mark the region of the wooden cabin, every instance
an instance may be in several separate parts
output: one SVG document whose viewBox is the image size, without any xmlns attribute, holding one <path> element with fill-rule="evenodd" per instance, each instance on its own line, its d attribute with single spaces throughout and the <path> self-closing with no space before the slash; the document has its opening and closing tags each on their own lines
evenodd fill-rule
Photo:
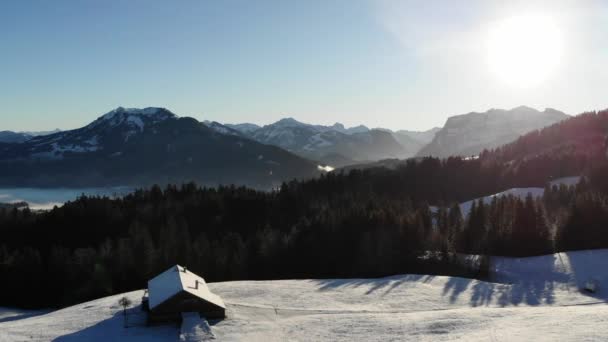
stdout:
<svg viewBox="0 0 608 342">
<path fill-rule="evenodd" d="M 226 308 L 222 299 L 218 296 L 210 292 L 203 278 L 189 271 L 184 267 L 176 265 L 152 279 L 148 283 L 147 298 L 143 299 L 144 306 L 149 310 L 149 322 L 153 324 L 167 322 L 180 322 L 182 312 L 197 312 L 206 319 L 218 319 L 225 318 L 225 312 Z"/>
</svg>

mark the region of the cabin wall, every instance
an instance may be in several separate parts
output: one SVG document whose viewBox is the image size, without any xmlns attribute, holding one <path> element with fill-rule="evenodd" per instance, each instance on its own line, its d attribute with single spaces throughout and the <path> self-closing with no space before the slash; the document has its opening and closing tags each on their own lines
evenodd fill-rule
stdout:
<svg viewBox="0 0 608 342">
<path fill-rule="evenodd" d="M 196 296 L 184 291 L 174 296 L 150 311 L 149 318 L 149 322 L 154 323 L 172 321 L 181 321 L 181 312 L 198 312 L 207 319 L 220 319 L 225 318 L 225 309 L 216 305 L 203 300 Z"/>
</svg>

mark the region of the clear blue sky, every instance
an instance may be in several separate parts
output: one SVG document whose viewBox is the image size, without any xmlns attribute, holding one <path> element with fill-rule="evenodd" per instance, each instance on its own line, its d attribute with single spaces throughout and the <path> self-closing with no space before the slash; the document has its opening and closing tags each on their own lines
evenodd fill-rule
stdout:
<svg viewBox="0 0 608 342">
<path fill-rule="evenodd" d="M 608 9 L 603 1 L 514 1 L 504 6 L 504 1 L 324 0 L 291 1 L 235 0 L 208 1 L 108 0 L 49 1 L 5 0 L 0 2 L 0 130 L 35 130 L 79 127 L 117 106 L 133 107 L 160 106 L 168 108 L 179 115 L 228 122 L 269 123 L 285 116 L 292 116 L 302 121 L 327 124 L 338 121 L 350 125 L 362 124 L 398 129 L 425 129 L 442 124 L 449 115 L 525 104 L 542 108 L 553 107 L 572 113 L 608 107 L 605 91 L 608 80 Z M 485 31 L 495 21 L 507 16 L 531 11 L 549 13 L 564 33 L 564 43 L 567 53 L 548 81 L 532 89 L 518 89 L 503 83 L 488 72 L 480 49 Z"/>
</svg>

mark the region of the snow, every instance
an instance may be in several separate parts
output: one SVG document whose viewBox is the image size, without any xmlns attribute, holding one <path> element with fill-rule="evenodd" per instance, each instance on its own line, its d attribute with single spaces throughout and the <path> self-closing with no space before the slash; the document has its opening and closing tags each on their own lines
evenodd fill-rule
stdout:
<svg viewBox="0 0 608 342">
<path fill-rule="evenodd" d="M 87 144 L 93 146 L 97 146 L 99 144 L 98 140 L 98 136 L 96 135 L 89 139 L 84 141 Z"/>
<path fill-rule="evenodd" d="M 129 115 L 126 121 L 133 126 L 137 127 L 141 133 L 144 129 L 144 122 L 138 117 L 133 115 Z"/>
<path fill-rule="evenodd" d="M 601 299 L 608 299 L 608 273 L 605 269 L 606 262 L 608 262 L 608 249 L 594 250 L 559 253 L 555 255 L 523 258 L 494 258 L 493 265 L 494 281 L 506 283 L 515 283 L 520 279 L 525 279 L 529 282 L 534 281 L 563 287 L 574 293 L 585 288 L 588 282 L 597 283 Z"/>
<path fill-rule="evenodd" d="M 293 118 L 289 117 L 290 118 L 284 118 L 278 121 L 271 125 L 280 128 L 294 127 L 309 126 L 308 124 L 302 123 L 298 121 Z"/>
<path fill-rule="evenodd" d="M 180 342 L 186 342 L 207 341 L 215 339 L 208 322 L 204 319 L 196 312 L 187 312 L 182 314 L 182 322 L 180 334 Z"/>
<path fill-rule="evenodd" d="M 204 124 L 211 129 L 218 133 L 227 135 L 238 136 L 240 131 L 231 128 L 225 125 L 223 125 L 217 122 L 204 121 Z"/>
<path fill-rule="evenodd" d="M 558 186 L 562 184 L 568 186 L 572 186 L 577 185 L 580 181 L 581 177 L 579 176 L 573 176 L 569 177 L 565 177 L 556 179 L 550 182 L 550 186 L 558 185 Z"/>
<path fill-rule="evenodd" d="M 51 145 L 51 150 L 49 151 L 33 153 L 32 157 L 36 158 L 51 159 L 62 159 L 65 152 L 72 153 L 78 153 L 93 152 L 99 150 L 100 148 L 97 142 L 97 138 L 96 136 L 86 141 L 85 140 L 86 145 L 77 145 L 73 144 L 61 145 L 55 141 Z"/>
<path fill-rule="evenodd" d="M 483 199 L 484 204 L 490 204 L 493 198 L 496 197 L 506 196 L 511 195 L 523 199 L 530 193 L 533 197 L 542 197 L 544 193 L 544 188 L 532 187 L 526 188 L 513 188 L 503 191 L 499 193 L 472 200 L 467 201 L 460 204 L 460 210 L 465 217 L 470 211 L 473 202 L 477 202 L 478 200 Z M 563 185 L 570 186 L 576 185 L 580 180 L 581 176 L 570 176 L 556 179 L 548 183 L 552 186 L 563 184 Z"/>
<path fill-rule="evenodd" d="M 453 277 L 408 274 L 376 279 L 348 279 L 253 281 L 210 283 L 209 288 L 223 298 L 227 307 L 227 319 L 209 322 L 211 331 L 218 341 L 513 341 L 604 341 L 608 339 L 608 286 L 608 249 L 564 253 L 528 258 L 493 257 L 491 261 L 491 282 Z M 138 304 L 143 291 L 129 293 L 100 299 L 40 316 L 0 323 L 0 341 L 177 341 L 180 337 L 180 328 L 176 325 L 144 327 L 145 316 L 138 306 L 129 309 L 129 329 L 124 329 L 121 309 L 117 302 L 123 295 Z M 207 333 L 205 324 L 193 317 L 187 323 L 199 337 Z M 580 290 L 589 277 L 595 279 L 599 290 L 593 295 Z"/>
<path fill-rule="evenodd" d="M 223 300 L 216 295 L 210 292 L 204 280 L 181 266 L 176 265 L 152 279 L 148 282 L 149 296 L 149 308 L 153 309 L 167 300 L 172 297 L 183 291 L 188 292 L 196 296 L 221 307 L 225 307 Z"/>
<path fill-rule="evenodd" d="M 512 188 L 502 192 L 481 198 L 476 199 L 467 201 L 460 204 L 460 209 L 463 215 L 464 216 L 468 215 L 472 206 L 473 202 L 477 202 L 478 200 L 483 199 L 484 204 L 491 204 L 493 197 L 499 197 L 511 195 L 519 198 L 524 199 L 529 193 L 534 197 L 542 196 L 544 192 L 544 188 L 529 187 L 531 188 Z"/>
<path fill-rule="evenodd" d="M 139 108 L 127 108 L 119 107 L 102 116 L 92 124 L 89 126 L 94 127 L 108 122 L 111 127 L 114 127 L 125 123 L 133 129 L 127 133 L 126 141 L 132 135 L 144 130 L 146 123 L 157 123 L 170 118 L 177 118 L 176 115 L 163 108 L 149 107 L 141 109 Z"/>
<path fill-rule="evenodd" d="M 243 123 L 239 124 L 225 124 L 225 126 L 234 129 L 243 133 L 248 134 L 252 133 L 257 130 L 261 128 L 261 127 L 255 124 L 249 123 Z"/>
<path fill-rule="evenodd" d="M 225 127 L 221 126 L 214 126 L 213 129 L 217 132 L 223 134 L 234 134 L 234 133 Z"/>
<path fill-rule="evenodd" d="M 54 341 L 58 342 L 75 341 L 127 341 L 131 342 L 158 341 L 177 341 L 177 331 L 175 326 L 146 327 L 146 316 L 139 306 L 128 309 L 128 328 L 124 328 L 122 308 L 118 303 L 120 298 L 127 297 L 134 303 L 139 303 L 144 291 L 137 291 L 105 298 L 81 304 L 44 315 L 18 320 L 0 323 L 0 342 L 33 341 Z"/>
<path fill-rule="evenodd" d="M 45 314 L 52 310 L 26 310 L 11 308 L 0 307 L 0 323 L 27 318 Z"/>
<path fill-rule="evenodd" d="M 336 169 L 328 165 L 324 166 L 318 165 L 317 168 L 319 171 L 326 172 L 331 172 L 335 170 Z"/>
<path fill-rule="evenodd" d="M 325 139 L 320 135 L 323 133 L 319 133 L 310 137 L 309 141 L 305 146 L 304 144 L 303 149 L 309 151 L 313 151 L 319 148 L 332 146 L 333 144 Z"/>
<path fill-rule="evenodd" d="M 135 115 L 152 116 L 156 115 L 165 108 L 153 107 L 147 107 L 142 109 L 140 108 L 127 108 L 119 107 L 102 116 L 100 119 L 106 120 L 110 120 L 114 119 L 117 114 L 125 113 L 131 115 Z"/>
</svg>

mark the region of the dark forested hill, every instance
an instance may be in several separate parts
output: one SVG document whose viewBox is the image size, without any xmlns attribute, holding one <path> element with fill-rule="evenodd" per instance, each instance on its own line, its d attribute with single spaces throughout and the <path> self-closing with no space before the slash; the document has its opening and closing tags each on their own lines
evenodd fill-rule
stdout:
<svg viewBox="0 0 608 342">
<path fill-rule="evenodd" d="M 606 138 L 608 134 L 608 110 L 604 111 L 585 113 L 529 133 L 509 144 L 499 147 L 484 157 L 496 159 L 507 162 L 543 157 L 565 155 L 576 155 L 596 158 L 606 154 Z"/>
</svg>

